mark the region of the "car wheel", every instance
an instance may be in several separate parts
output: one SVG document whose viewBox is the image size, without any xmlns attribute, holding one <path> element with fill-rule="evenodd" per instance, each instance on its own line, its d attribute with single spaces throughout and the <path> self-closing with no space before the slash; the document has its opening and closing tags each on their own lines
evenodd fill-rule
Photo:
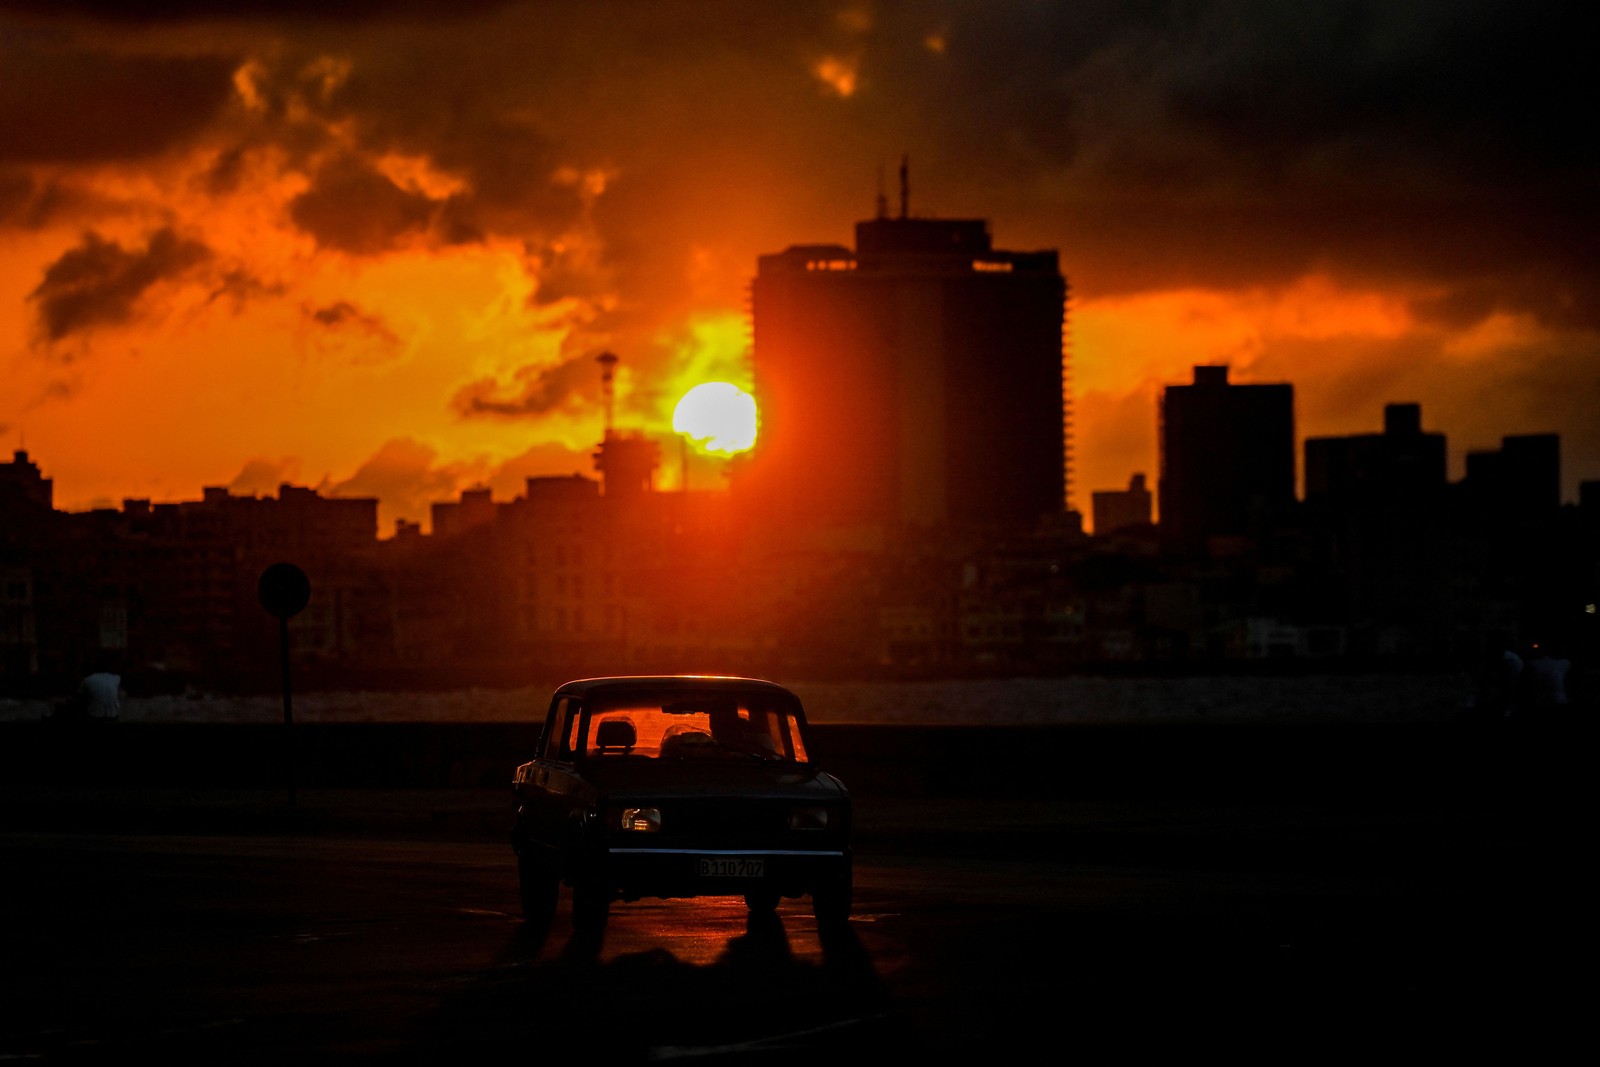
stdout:
<svg viewBox="0 0 1600 1067">
<path fill-rule="evenodd" d="M 520 899 L 524 919 L 529 922 L 547 924 L 552 920 L 557 904 L 560 884 L 558 875 L 547 865 L 522 855 L 518 861 Z"/>
<path fill-rule="evenodd" d="M 744 898 L 749 910 L 754 913 L 770 913 L 776 910 L 781 896 L 777 891 L 772 889 L 763 888 L 749 891 L 744 894 Z"/>
<path fill-rule="evenodd" d="M 585 879 L 575 882 L 573 892 L 573 914 L 574 926 L 581 932 L 595 933 L 603 929 L 607 922 L 611 900 L 611 893 L 608 887 L 593 881 Z"/>
<path fill-rule="evenodd" d="M 853 894 L 851 877 L 848 873 L 842 876 L 828 879 L 814 888 L 812 895 L 813 910 L 820 927 L 836 927 L 845 923 L 851 911 Z"/>
</svg>

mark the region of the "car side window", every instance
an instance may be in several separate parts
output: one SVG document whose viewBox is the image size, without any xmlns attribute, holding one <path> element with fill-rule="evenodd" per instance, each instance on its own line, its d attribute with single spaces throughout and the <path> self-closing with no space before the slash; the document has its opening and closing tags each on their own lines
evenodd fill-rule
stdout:
<svg viewBox="0 0 1600 1067">
<path fill-rule="evenodd" d="M 570 697 L 564 697 L 557 701 L 553 708 L 546 728 L 544 749 L 541 753 L 542 758 L 550 760 L 570 759 L 572 750 L 571 738 L 576 729 L 578 721 L 577 708 L 577 701 Z"/>
<path fill-rule="evenodd" d="M 581 747 L 579 738 L 582 714 L 582 702 L 576 699 L 570 699 L 566 712 L 566 740 L 562 752 L 562 759 L 573 760 Z"/>
</svg>

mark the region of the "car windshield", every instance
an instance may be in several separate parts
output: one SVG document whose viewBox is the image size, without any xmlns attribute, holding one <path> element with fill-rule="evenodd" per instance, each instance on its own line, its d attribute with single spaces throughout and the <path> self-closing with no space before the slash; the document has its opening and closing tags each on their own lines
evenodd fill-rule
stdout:
<svg viewBox="0 0 1600 1067">
<path fill-rule="evenodd" d="M 715 760 L 805 763 L 808 759 L 797 712 L 791 707 L 762 696 L 711 694 L 703 696 L 673 696 L 666 700 L 631 697 L 598 699 L 591 709 L 583 751 L 594 759 Z"/>
</svg>

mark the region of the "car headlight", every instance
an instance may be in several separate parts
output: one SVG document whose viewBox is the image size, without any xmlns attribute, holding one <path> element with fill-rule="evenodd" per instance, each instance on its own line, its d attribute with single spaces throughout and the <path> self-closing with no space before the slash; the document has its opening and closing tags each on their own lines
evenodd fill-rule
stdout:
<svg viewBox="0 0 1600 1067">
<path fill-rule="evenodd" d="M 795 806 L 790 809 L 789 816 L 789 828 L 795 830 L 823 830 L 828 828 L 830 816 L 829 809 L 823 806 Z"/>
<path fill-rule="evenodd" d="M 659 832 L 661 828 L 661 813 L 658 807 L 622 807 L 616 825 L 619 830 L 632 832 Z"/>
</svg>

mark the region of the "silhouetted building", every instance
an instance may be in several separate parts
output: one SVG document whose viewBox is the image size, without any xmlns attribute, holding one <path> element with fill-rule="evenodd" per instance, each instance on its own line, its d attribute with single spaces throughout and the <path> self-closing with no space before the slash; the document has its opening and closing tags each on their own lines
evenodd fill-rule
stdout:
<svg viewBox="0 0 1600 1067">
<path fill-rule="evenodd" d="M 1146 477 L 1142 472 L 1131 476 L 1127 490 L 1104 490 L 1092 492 L 1094 533 L 1104 535 L 1132 527 L 1149 525 L 1152 521 L 1152 495 L 1146 484 Z"/>
<path fill-rule="evenodd" d="M 1420 404 L 1406 403 L 1385 406 L 1383 433 L 1306 439 L 1305 444 L 1305 499 L 1309 505 L 1336 510 L 1393 506 L 1420 506 L 1437 502 L 1447 486 L 1446 438 L 1443 434 L 1422 432 Z"/>
<path fill-rule="evenodd" d="M 1583 556 L 1593 557 L 1593 549 L 1571 541 L 1574 531 L 1564 528 L 1561 500 L 1560 444 L 1557 433 L 1503 436 L 1499 450 L 1468 452 L 1465 475 L 1460 487 L 1468 526 L 1481 538 L 1485 552 L 1484 569 L 1490 586 L 1509 603 L 1526 637 L 1538 632 L 1554 634 L 1566 628 L 1585 599 Z"/>
<path fill-rule="evenodd" d="M 492 499 L 491 490 L 485 487 L 475 487 L 461 491 L 457 502 L 438 502 L 431 505 L 430 513 L 433 536 L 446 537 L 491 523 L 495 519 L 497 507 Z"/>
<path fill-rule="evenodd" d="M 13 461 L 0 464 L 0 509 L 15 504 L 30 506 L 48 511 L 53 507 L 53 480 L 42 477 L 39 466 L 31 461 L 27 452 L 19 449 L 15 451 Z"/>
<path fill-rule="evenodd" d="M 1461 630 L 1486 627 L 1498 608 L 1482 587 L 1479 546 L 1454 514 L 1447 477 L 1447 444 L 1444 434 L 1423 432 L 1420 404 L 1397 403 L 1385 406 L 1383 433 L 1307 439 L 1305 443 L 1305 493 L 1307 522 L 1325 548 L 1316 602 L 1301 607 L 1323 619 L 1340 619 L 1347 624 L 1346 652 L 1364 657 L 1447 657 L 1464 645 Z"/>
<path fill-rule="evenodd" d="M 762 258 L 752 288 L 753 368 L 761 431 L 747 464 L 735 470 L 735 487 L 803 523 L 871 527 L 1031 523 L 1064 510 L 1068 491 L 1067 434 L 1063 340 L 1067 288 L 1055 251 L 1015 252 L 994 250 L 985 220 L 909 218 L 902 198 L 901 215 L 856 223 L 854 250 L 838 245 L 798 245 Z"/>
<path fill-rule="evenodd" d="M 1561 502 L 1559 434 L 1533 434 L 1505 436 L 1498 451 L 1470 451 L 1466 457 L 1465 491 L 1471 505 L 1479 514 L 1499 516 L 1507 521 L 1552 517 Z"/>
<path fill-rule="evenodd" d="M 613 498 L 639 495 L 653 490 L 655 473 L 660 466 L 660 445 L 640 432 L 619 431 L 607 429 L 602 443 L 594 455 L 596 470 L 602 474 L 604 495 Z"/>
<path fill-rule="evenodd" d="M 1183 554 L 1203 554 L 1214 537 L 1259 537 L 1292 511 L 1295 501 L 1295 447 L 1292 385 L 1286 384 L 1230 384 L 1227 365 L 1195 366 L 1193 384 L 1166 387 L 1160 404 L 1160 444 L 1159 519 L 1165 548 Z"/>
</svg>

